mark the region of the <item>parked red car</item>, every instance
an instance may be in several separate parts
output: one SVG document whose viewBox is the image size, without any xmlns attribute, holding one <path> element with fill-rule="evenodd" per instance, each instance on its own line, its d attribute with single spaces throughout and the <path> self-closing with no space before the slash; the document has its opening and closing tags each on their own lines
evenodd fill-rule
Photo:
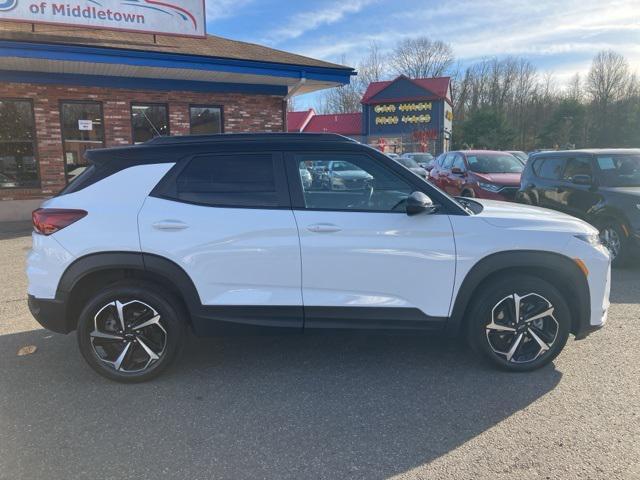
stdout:
<svg viewBox="0 0 640 480">
<path fill-rule="evenodd" d="M 439 156 L 429 176 L 429 180 L 443 190 L 453 196 L 462 196 L 509 201 L 513 201 L 520 186 L 520 180 L 524 165 L 519 159 L 507 152 L 478 150 L 448 152 Z"/>
</svg>

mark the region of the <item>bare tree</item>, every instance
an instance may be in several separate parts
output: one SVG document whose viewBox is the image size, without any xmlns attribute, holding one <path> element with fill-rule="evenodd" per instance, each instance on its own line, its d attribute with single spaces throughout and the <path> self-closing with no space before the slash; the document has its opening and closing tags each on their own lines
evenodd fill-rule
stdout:
<svg viewBox="0 0 640 480">
<path fill-rule="evenodd" d="M 602 107 L 606 107 L 610 103 L 620 98 L 624 91 L 627 84 L 629 72 L 628 64 L 625 58 L 621 55 L 611 50 L 599 52 L 594 59 L 587 78 L 587 89 L 592 97 L 593 101 Z"/>
<path fill-rule="evenodd" d="M 360 84 L 360 89 L 364 91 L 370 83 L 380 81 L 388 77 L 387 64 L 387 57 L 381 52 L 377 42 L 371 42 L 369 46 L 368 51 L 364 58 L 358 63 L 358 75 L 356 79 Z"/>
<path fill-rule="evenodd" d="M 576 73 L 569 81 L 566 92 L 568 98 L 575 101 L 580 102 L 584 100 L 584 85 L 581 77 L 579 73 Z"/>
<path fill-rule="evenodd" d="M 387 74 L 386 67 L 386 59 L 375 42 L 372 42 L 369 47 L 367 55 L 360 61 L 357 68 L 358 74 L 350 84 L 334 89 L 329 90 L 324 96 L 320 110 L 324 113 L 354 113 L 362 111 L 360 102 L 364 94 L 370 83 L 380 81 L 386 78 Z M 343 56 L 341 64 L 347 63 Z"/>
<path fill-rule="evenodd" d="M 411 78 L 422 78 L 443 76 L 453 64 L 454 60 L 453 51 L 450 45 L 438 40 L 432 40 L 427 37 L 420 37 L 403 40 L 397 45 L 390 60 L 390 64 L 395 73 L 407 76 Z"/>
</svg>

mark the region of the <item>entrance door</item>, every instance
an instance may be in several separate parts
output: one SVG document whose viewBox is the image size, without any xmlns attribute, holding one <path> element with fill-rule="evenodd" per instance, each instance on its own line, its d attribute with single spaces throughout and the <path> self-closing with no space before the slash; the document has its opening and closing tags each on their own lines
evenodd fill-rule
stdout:
<svg viewBox="0 0 640 480">
<path fill-rule="evenodd" d="M 68 101 L 61 103 L 61 120 L 66 176 L 67 182 L 71 181 L 81 173 L 86 168 L 87 164 L 84 158 L 84 151 L 104 147 L 104 126 L 102 108 L 102 104 L 98 102 L 82 102 Z"/>
<path fill-rule="evenodd" d="M 449 311 L 455 272 L 455 249 L 451 224 L 446 214 L 407 216 L 405 207 L 406 199 L 417 187 L 374 157 L 359 153 L 326 152 L 315 154 L 289 154 L 287 158 L 292 197 L 301 197 L 295 201 L 294 210 L 300 236 L 302 259 L 302 289 L 305 312 L 305 328 L 440 328 Z M 304 181 L 306 167 L 322 163 L 333 166 L 333 177 L 330 184 L 319 186 Z"/>
</svg>

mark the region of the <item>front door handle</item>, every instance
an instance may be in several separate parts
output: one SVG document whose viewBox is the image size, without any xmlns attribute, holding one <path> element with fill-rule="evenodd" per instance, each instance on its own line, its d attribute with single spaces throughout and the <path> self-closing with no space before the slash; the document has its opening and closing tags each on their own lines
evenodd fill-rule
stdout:
<svg viewBox="0 0 640 480">
<path fill-rule="evenodd" d="M 183 230 L 189 228 L 188 225 L 180 221 L 172 220 L 162 220 L 164 221 L 159 221 L 152 224 L 153 228 L 158 230 L 171 231 Z"/>
<path fill-rule="evenodd" d="M 307 230 L 314 233 L 333 233 L 341 231 L 342 229 L 336 225 L 327 223 L 318 223 L 320 224 L 315 224 L 307 226 Z"/>
</svg>

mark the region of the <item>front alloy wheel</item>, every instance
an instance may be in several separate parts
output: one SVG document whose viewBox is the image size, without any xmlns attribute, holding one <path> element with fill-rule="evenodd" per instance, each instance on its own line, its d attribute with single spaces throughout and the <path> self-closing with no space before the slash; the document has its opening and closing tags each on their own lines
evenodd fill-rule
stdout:
<svg viewBox="0 0 640 480">
<path fill-rule="evenodd" d="M 545 279 L 527 275 L 509 274 L 502 279 L 491 279 L 475 297 L 470 309 L 467 324 L 467 337 L 472 347 L 493 363 L 507 370 L 518 371 L 525 371 L 537 369 L 551 362 L 562 350 L 568 338 L 571 322 L 570 310 L 561 292 Z"/>
<path fill-rule="evenodd" d="M 552 347 L 558 335 L 559 329 L 558 323 L 554 317 L 554 308 L 550 301 L 535 293 L 530 293 L 523 296 L 513 293 L 494 306 L 491 313 L 491 321 L 486 327 L 486 336 L 490 347 L 496 354 L 504 357 L 507 362 L 518 363 L 526 363 L 536 360 L 547 353 Z"/>
</svg>

